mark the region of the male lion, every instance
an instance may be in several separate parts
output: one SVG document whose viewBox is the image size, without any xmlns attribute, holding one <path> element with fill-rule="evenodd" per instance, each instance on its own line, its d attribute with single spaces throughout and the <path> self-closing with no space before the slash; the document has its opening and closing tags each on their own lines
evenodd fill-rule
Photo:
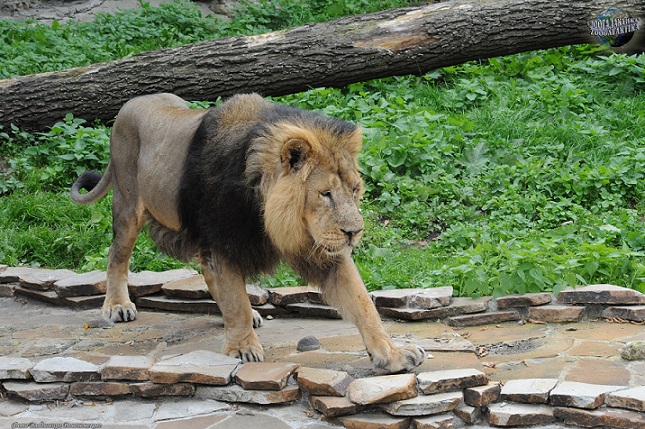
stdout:
<svg viewBox="0 0 645 429">
<path fill-rule="evenodd" d="M 104 176 L 89 171 L 82 174 L 71 189 L 71 198 L 80 205 L 99 201 L 113 186 L 113 242 L 109 250 L 107 276 L 107 295 L 102 309 L 104 316 L 116 322 L 134 320 L 138 313 L 127 292 L 129 261 L 137 237 L 146 220 L 150 223 L 150 235 L 161 250 L 183 261 L 198 257 L 209 291 L 221 309 L 226 330 L 225 354 L 247 361 L 263 361 L 263 349 L 253 328 L 260 325 L 262 319 L 251 307 L 245 288 L 245 278 L 272 271 L 281 259 L 289 263 L 302 278 L 320 288 L 325 299 L 358 327 L 373 364 L 392 372 L 412 369 L 424 360 L 424 351 L 416 346 L 396 347 L 386 332 L 350 255 L 361 237 L 364 225 L 358 206 L 363 189 L 356 159 L 363 140 L 358 126 L 312 113 L 267 102 L 257 94 L 237 95 L 214 109 L 190 110 L 183 99 L 170 94 L 157 94 L 135 98 L 124 105 L 117 116 L 111 135 L 111 157 Z"/>
</svg>

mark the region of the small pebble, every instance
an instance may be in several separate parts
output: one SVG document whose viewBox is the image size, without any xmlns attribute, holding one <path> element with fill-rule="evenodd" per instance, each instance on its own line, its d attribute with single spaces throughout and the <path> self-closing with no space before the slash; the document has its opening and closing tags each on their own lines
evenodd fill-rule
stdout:
<svg viewBox="0 0 645 429">
<path fill-rule="evenodd" d="M 317 350 L 321 348 L 320 342 L 316 337 L 312 336 L 308 336 L 303 338 L 298 342 L 297 346 L 297 350 L 301 352 Z"/>
<path fill-rule="evenodd" d="M 87 329 L 92 328 L 109 328 L 114 326 L 115 324 L 114 322 L 108 319 L 104 318 L 98 318 L 89 321 L 85 324 L 85 328 Z"/>
</svg>

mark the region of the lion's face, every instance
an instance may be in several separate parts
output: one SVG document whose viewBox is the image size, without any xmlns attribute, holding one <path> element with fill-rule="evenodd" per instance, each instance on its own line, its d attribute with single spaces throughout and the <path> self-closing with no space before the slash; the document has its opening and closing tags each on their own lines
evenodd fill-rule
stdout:
<svg viewBox="0 0 645 429">
<path fill-rule="evenodd" d="M 358 173 L 353 167 L 353 163 L 346 162 L 339 167 L 322 162 L 310 175 L 306 185 L 306 194 L 305 207 L 303 215 L 308 232 L 313 240 L 315 252 L 322 252 L 330 256 L 350 250 L 357 245 L 362 235 L 364 226 L 363 219 L 359 210 L 359 202 L 362 192 L 362 182 Z"/>
<path fill-rule="evenodd" d="M 268 192 L 265 208 L 265 229 L 284 257 L 303 257 L 322 262 L 341 254 L 350 252 L 358 243 L 362 235 L 364 224 L 359 208 L 359 202 L 363 192 L 363 188 L 356 159 L 362 143 L 362 133 L 358 126 L 345 133 L 334 133 L 324 130 L 312 130 L 299 126 L 282 126 L 275 129 L 272 135 L 278 142 L 280 163 Z"/>
</svg>

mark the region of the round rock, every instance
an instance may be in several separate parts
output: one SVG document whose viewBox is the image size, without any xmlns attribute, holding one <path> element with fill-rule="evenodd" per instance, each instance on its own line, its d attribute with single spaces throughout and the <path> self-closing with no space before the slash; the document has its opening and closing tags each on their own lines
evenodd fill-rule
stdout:
<svg viewBox="0 0 645 429">
<path fill-rule="evenodd" d="M 634 341 L 626 344 L 621 352 L 621 357 L 626 360 L 630 361 L 639 360 L 645 360 L 645 341 Z"/>
<path fill-rule="evenodd" d="M 320 342 L 316 337 L 312 336 L 308 336 L 303 338 L 298 342 L 297 346 L 297 350 L 301 352 L 317 350 L 321 348 Z"/>
</svg>

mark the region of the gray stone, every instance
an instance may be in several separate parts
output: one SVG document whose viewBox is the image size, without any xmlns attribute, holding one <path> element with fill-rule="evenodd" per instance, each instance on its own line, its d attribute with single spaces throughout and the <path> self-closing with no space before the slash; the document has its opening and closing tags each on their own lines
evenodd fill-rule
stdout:
<svg viewBox="0 0 645 429">
<path fill-rule="evenodd" d="M 272 390 L 276 391 L 281 390 L 286 386 L 289 379 L 295 372 L 299 368 L 300 364 L 277 362 L 250 362 L 242 365 L 237 371 L 235 377 L 237 383 L 247 390 Z"/>
<path fill-rule="evenodd" d="M 299 387 L 291 384 L 279 391 L 259 390 L 246 390 L 238 385 L 233 384 L 226 386 L 198 386 L 195 396 L 196 399 L 210 399 L 218 401 L 249 403 L 262 405 L 283 404 L 293 402 L 299 399 L 301 395 Z"/>
<path fill-rule="evenodd" d="M 161 286 L 161 291 L 166 295 L 173 298 L 186 299 L 205 299 L 212 298 L 202 275 L 193 275 L 191 276 L 170 281 Z"/>
<path fill-rule="evenodd" d="M 103 366 L 101 370 L 101 376 L 102 380 L 122 380 L 145 381 L 149 380 L 149 371 L 155 363 L 155 358 L 148 356 L 112 356 Z"/>
<path fill-rule="evenodd" d="M 314 396 L 309 396 L 309 401 L 314 409 L 320 412 L 326 417 L 330 418 L 354 414 L 360 412 L 361 406 L 350 401 L 348 397 L 330 396 Z"/>
<path fill-rule="evenodd" d="M 66 297 L 60 298 L 60 304 L 76 309 L 89 309 L 100 308 L 104 301 L 105 297 L 104 293 L 99 295 L 84 296 L 72 297 Z"/>
<path fill-rule="evenodd" d="M 606 404 L 611 407 L 624 408 L 642 412 L 645 412 L 645 386 L 641 386 L 613 392 L 608 395 L 606 399 Z"/>
<path fill-rule="evenodd" d="M 413 341 L 414 344 L 420 347 L 427 352 L 475 352 L 476 348 L 473 343 L 465 339 L 460 335 L 447 333 L 440 337 L 417 340 Z M 398 340 L 394 342 L 398 345 Z"/>
<path fill-rule="evenodd" d="M 400 375 L 391 375 L 359 379 L 354 380 L 350 385 L 348 391 L 350 400 L 355 403 L 362 405 L 367 405 L 385 403 L 416 397 L 418 393 L 416 377 L 412 374 L 402 374 Z"/>
<path fill-rule="evenodd" d="M 633 341 L 626 344 L 621 351 L 621 357 L 626 360 L 630 361 L 639 360 L 645 360 L 645 341 Z"/>
<path fill-rule="evenodd" d="M 191 269 L 176 269 L 162 272 L 145 271 L 137 273 L 130 273 L 128 280 L 128 289 L 131 295 L 138 297 L 155 293 L 160 291 L 163 285 L 168 282 L 193 276 L 198 273 Z"/>
<path fill-rule="evenodd" d="M 377 308 L 380 313 L 386 316 L 404 320 L 443 319 L 454 316 L 483 312 L 487 310 L 492 297 L 482 297 L 477 299 L 469 298 L 452 298 L 451 302 L 448 306 L 431 309 L 419 309 L 404 307 L 395 308 L 381 307 Z"/>
<path fill-rule="evenodd" d="M 605 401 L 606 394 L 624 388 L 619 386 L 612 386 L 592 384 L 568 381 L 564 381 L 556 386 L 550 393 L 550 403 L 555 406 L 570 407 L 590 409 L 594 409 L 600 407 Z"/>
<path fill-rule="evenodd" d="M 195 394 L 195 385 L 186 383 L 164 384 L 159 384 L 147 382 L 143 382 L 141 383 L 134 383 L 130 384 L 131 391 L 136 395 L 144 397 L 179 396 L 191 396 Z"/>
<path fill-rule="evenodd" d="M 0 380 L 15 379 L 19 379 L 26 380 L 31 378 L 30 371 L 35 364 L 27 358 L 17 357 L 6 357 L 0 356 Z"/>
<path fill-rule="evenodd" d="M 596 428 L 627 429 L 640 429 L 645 428 L 645 413 L 639 412 L 607 408 L 601 411 L 595 410 L 588 410 L 572 408 L 564 408 L 556 407 L 554 410 L 554 416 L 568 425 L 579 427 Z"/>
<path fill-rule="evenodd" d="M 71 357 L 53 357 L 39 362 L 30 371 L 35 381 L 39 383 L 60 382 L 89 381 L 100 381 L 100 376 L 99 367 L 95 364 Z"/>
<path fill-rule="evenodd" d="M 424 416 L 438 414 L 450 411 L 456 408 L 462 400 L 463 396 L 461 392 L 449 392 L 430 395 L 422 395 L 409 399 L 397 401 L 382 405 L 381 408 L 389 414 L 397 416 Z"/>
<path fill-rule="evenodd" d="M 160 310 L 210 314 L 220 313 L 217 303 L 211 299 L 184 299 L 172 298 L 165 296 L 144 296 L 137 298 L 136 302 L 137 306 L 143 308 L 151 308 Z"/>
<path fill-rule="evenodd" d="M 521 404 L 498 403 L 488 406 L 488 422 L 493 425 L 505 427 L 522 426 L 527 426 L 552 423 L 556 420 L 553 412 L 553 408 L 545 405 Z"/>
<path fill-rule="evenodd" d="M 485 406 L 497 401 L 500 397 L 501 391 L 501 385 L 498 383 L 489 383 L 482 386 L 469 387 L 464 390 L 464 400 L 466 404 L 475 407 Z"/>
<path fill-rule="evenodd" d="M 558 382 L 558 379 L 548 379 L 525 379 L 511 380 L 507 381 L 501 389 L 501 399 L 515 402 L 535 404 L 546 404 L 549 399 L 549 394 L 555 387 Z"/>
<path fill-rule="evenodd" d="M 310 286 L 297 286 L 293 287 L 273 288 L 268 290 L 269 294 L 269 302 L 278 306 L 285 306 L 289 304 L 301 303 L 309 300 L 310 293 L 319 293 L 318 290 Z"/>
<path fill-rule="evenodd" d="M 529 313 L 528 315 L 529 319 L 549 323 L 560 323 L 575 322 L 580 320 L 585 310 L 584 306 L 549 305 L 548 305 L 547 306 L 535 307 L 529 308 Z"/>
<path fill-rule="evenodd" d="M 231 381 L 233 371 L 240 365 L 240 360 L 221 354 L 205 350 L 197 350 L 184 354 L 168 356 L 160 359 L 157 363 L 150 368 L 149 372 L 150 382 L 165 384 L 183 382 L 217 385 L 226 385 Z"/>
<path fill-rule="evenodd" d="M 562 304 L 600 304 L 613 305 L 636 304 L 645 304 L 645 296 L 640 292 L 627 288 L 618 286 L 603 284 L 599 284 L 580 287 L 564 289 L 557 297 L 558 302 Z"/>
<path fill-rule="evenodd" d="M 159 405 L 154 416 L 154 421 L 159 421 L 191 417 L 223 411 L 230 410 L 230 404 L 208 399 L 206 400 L 184 400 L 176 402 L 164 402 Z"/>
<path fill-rule="evenodd" d="M 2 400 L 0 403 L 0 416 L 6 417 L 11 416 L 22 413 L 28 409 L 30 405 L 23 403 L 19 403 L 11 401 Z"/>
<path fill-rule="evenodd" d="M 344 397 L 348 390 L 349 386 L 354 379 L 347 373 L 343 371 L 338 371 L 327 369 L 300 367 L 297 372 L 297 382 L 301 389 L 311 395 L 324 396 L 333 396 Z"/>
<path fill-rule="evenodd" d="M 297 303 L 291 304 L 286 305 L 286 309 L 297 314 L 302 317 L 328 318 L 335 319 L 340 319 L 342 318 L 340 314 L 336 308 L 323 304 L 317 304 L 306 302 L 301 303 Z"/>
<path fill-rule="evenodd" d="M 0 283 L 17 283 L 20 281 L 20 277 L 28 275 L 33 275 L 40 272 L 48 272 L 51 270 L 41 268 L 21 267 L 7 267 L 5 264 L 5 269 L 0 270 Z"/>
<path fill-rule="evenodd" d="M 411 428 L 416 429 L 454 429 L 454 417 L 448 413 L 444 415 L 432 416 L 429 417 L 413 418 Z"/>
<path fill-rule="evenodd" d="M 17 287 L 17 284 L 13 283 L 0 283 L 0 297 L 10 297 L 14 296 L 16 287 Z"/>
<path fill-rule="evenodd" d="M 497 308 L 501 310 L 512 308 L 521 308 L 544 305 L 549 303 L 552 301 L 553 297 L 551 293 L 544 292 L 542 293 L 531 293 L 520 295 L 510 295 L 502 297 L 496 299 Z"/>
<path fill-rule="evenodd" d="M 104 294 L 106 291 L 106 284 L 107 276 L 105 272 L 101 271 L 94 271 L 82 274 L 77 274 L 65 278 L 54 283 L 54 291 L 61 297 L 69 297 L 93 295 Z"/>
<path fill-rule="evenodd" d="M 342 417 L 337 420 L 347 429 L 408 429 L 411 420 L 407 417 L 396 417 L 384 414 L 368 413 Z"/>
<path fill-rule="evenodd" d="M 40 301 L 46 302 L 55 305 L 60 305 L 62 302 L 62 300 L 56 292 L 52 291 L 40 291 L 28 289 L 18 286 L 14 287 L 14 294 L 17 295 L 23 296 Z"/>
<path fill-rule="evenodd" d="M 616 318 L 629 321 L 637 322 L 641 322 L 645 321 L 645 305 L 640 305 L 636 306 L 614 306 L 606 308 L 602 313 L 602 317 L 609 319 Z"/>
<path fill-rule="evenodd" d="M 320 341 L 316 337 L 312 336 L 306 336 L 299 340 L 296 347 L 297 351 L 301 352 L 317 350 L 321 349 Z"/>
<path fill-rule="evenodd" d="M 32 382 L 27 383 L 13 382 L 4 382 L 3 385 L 4 388 L 10 396 L 15 396 L 31 402 L 37 402 L 63 400 L 67 397 L 69 390 L 69 384 L 63 383 L 52 383 L 40 384 Z"/>
<path fill-rule="evenodd" d="M 469 315 L 456 316 L 448 318 L 448 323 L 450 326 L 457 327 L 476 326 L 486 324 L 495 324 L 510 321 L 517 321 L 521 319 L 519 312 L 513 310 L 509 311 L 502 311 L 482 313 Z"/>
<path fill-rule="evenodd" d="M 475 369 L 457 369 L 455 370 L 450 370 L 427 372 L 422 373 L 417 376 L 420 390 L 425 394 L 439 393 L 457 390 L 462 390 L 469 387 L 479 386 L 488 384 L 489 380 L 487 376 L 482 372 Z"/>
</svg>

